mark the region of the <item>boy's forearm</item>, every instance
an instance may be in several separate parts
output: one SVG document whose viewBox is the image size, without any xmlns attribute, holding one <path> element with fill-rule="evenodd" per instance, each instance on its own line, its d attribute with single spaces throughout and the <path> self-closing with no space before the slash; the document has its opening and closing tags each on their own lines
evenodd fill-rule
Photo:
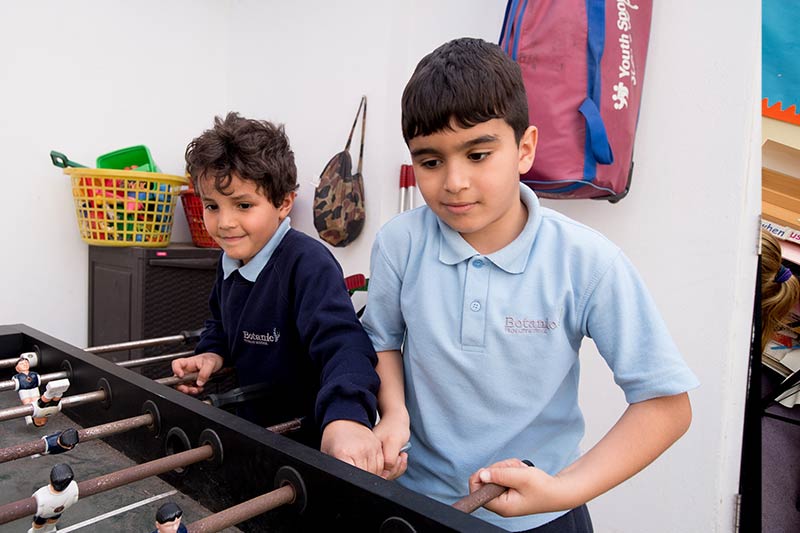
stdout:
<svg viewBox="0 0 800 533">
<path fill-rule="evenodd" d="M 567 508 L 574 508 L 602 494 L 636 474 L 652 462 L 684 434 L 688 428 L 691 420 L 691 409 L 687 392 L 677 395 L 651 399 L 630 405 L 611 430 L 590 450 L 555 476 L 566 486 L 566 494 L 571 494 L 575 502 L 568 502 Z"/>
<path fill-rule="evenodd" d="M 376 367 L 376 371 L 381 381 L 377 397 L 379 412 L 383 418 L 386 414 L 401 413 L 405 413 L 405 402 L 402 357 L 400 350 L 378 352 L 378 363 Z"/>
</svg>

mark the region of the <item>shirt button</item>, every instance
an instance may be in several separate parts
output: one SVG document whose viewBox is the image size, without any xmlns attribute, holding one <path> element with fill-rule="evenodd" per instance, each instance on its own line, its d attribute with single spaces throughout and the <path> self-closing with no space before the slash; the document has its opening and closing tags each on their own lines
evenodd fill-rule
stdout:
<svg viewBox="0 0 800 533">
<path fill-rule="evenodd" d="M 477 259 L 473 261 L 472 264 L 475 268 L 482 268 L 484 265 L 484 261 L 480 259 Z"/>
<path fill-rule="evenodd" d="M 470 309 L 475 312 L 479 311 L 481 309 L 481 305 L 479 301 L 472 301 L 470 305 Z"/>
</svg>

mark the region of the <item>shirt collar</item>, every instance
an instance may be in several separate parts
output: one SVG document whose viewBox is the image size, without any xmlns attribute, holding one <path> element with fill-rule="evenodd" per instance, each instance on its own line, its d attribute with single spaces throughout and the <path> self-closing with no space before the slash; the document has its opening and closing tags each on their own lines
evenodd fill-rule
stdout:
<svg viewBox="0 0 800 533">
<path fill-rule="evenodd" d="M 224 252 L 222 256 L 222 264 L 224 279 L 227 279 L 231 274 L 237 270 L 243 278 L 251 282 L 255 282 L 258 276 L 269 261 L 272 255 L 290 228 L 290 217 L 287 216 L 281 223 L 271 238 L 264 246 L 247 264 L 242 266 L 241 261 L 231 258 Z"/>
<path fill-rule="evenodd" d="M 534 241 L 541 222 L 541 209 L 538 199 L 531 189 L 524 184 L 520 184 L 520 192 L 521 200 L 527 209 L 528 217 L 522 231 L 513 241 L 503 248 L 485 257 L 500 268 L 511 274 L 516 274 L 524 271 Z M 439 260 L 445 264 L 454 265 L 480 254 L 458 233 L 437 217 L 438 224 L 440 231 L 440 245 Z"/>
</svg>

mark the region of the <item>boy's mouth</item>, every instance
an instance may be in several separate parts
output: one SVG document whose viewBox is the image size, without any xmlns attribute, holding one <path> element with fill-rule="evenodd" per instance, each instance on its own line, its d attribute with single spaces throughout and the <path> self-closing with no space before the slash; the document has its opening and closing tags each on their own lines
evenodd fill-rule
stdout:
<svg viewBox="0 0 800 533">
<path fill-rule="evenodd" d="M 443 207 L 449 212 L 453 214 L 463 214 L 468 212 L 477 204 L 473 202 L 460 202 L 458 203 L 442 203 Z"/>
</svg>

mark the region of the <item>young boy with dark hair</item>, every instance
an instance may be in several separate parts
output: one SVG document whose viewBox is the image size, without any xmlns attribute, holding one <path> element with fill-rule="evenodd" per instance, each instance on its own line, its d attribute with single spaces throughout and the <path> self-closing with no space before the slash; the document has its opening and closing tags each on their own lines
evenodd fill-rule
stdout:
<svg viewBox="0 0 800 533">
<path fill-rule="evenodd" d="M 186 153 L 187 170 L 202 200 L 206 229 L 223 250 L 210 300 L 211 317 L 207 322 L 194 356 L 176 360 L 171 364 L 176 376 L 198 371 L 196 385 L 179 385 L 180 391 L 198 395 L 211 375 L 224 366 L 235 366 L 240 386 L 261 384 L 269 390 L 266 398 L 244 405 L 238 414 L 264 427 L 304 416 L 303 441 L 356 466 L 374 473 L 382 472 L 381 444 L 371 430 L 375 419 L 378 378 L 375 370 L 376 356 L 350 301 L 341 267 L 323 244 L 291 228 L 289 216 L 297 190 L 295 159 L 282 127 L 230 113 L 189 144 Z"/>
<path fill-rule="evenodd" d="M 378 354 L 378 372 L 382 380 L 378 399 L 382 420 L 374 429 L 383 444 L 385 469 L 394 469 L 408 459 L 398 451 L 410 434 L 412 457 L 398 483 L 449 504 L 488 481 L 510 487 L 476 515 L 510 531 L 585 532 L 593 531 L 585 503 L 634 475 L 655 459 L 687 430 L 692 415 L 687 392 L 699 383 L 683 361 L 639 275 L 621 251 L 598 232 L 544 207 L 519 179 L 533 165 L 538 130 L 529 124 L 526 95 L 519 68 L 498 46 L 467 37 L 446 43 L 421 60 L 402 94 L 402 130 L 411 154 L 418 185 L 427 205 L 395 217 L 380 230 L 373 246 L 368 306 L 363 321 Z M 630 405 L 614 427 L 588 453 L 579 453 L 585 425 L 578 404 L 579 350 L 583 337 L 592 337 Z M 533 461 L 533 469 L 520 460 Z"/>
</svg>

